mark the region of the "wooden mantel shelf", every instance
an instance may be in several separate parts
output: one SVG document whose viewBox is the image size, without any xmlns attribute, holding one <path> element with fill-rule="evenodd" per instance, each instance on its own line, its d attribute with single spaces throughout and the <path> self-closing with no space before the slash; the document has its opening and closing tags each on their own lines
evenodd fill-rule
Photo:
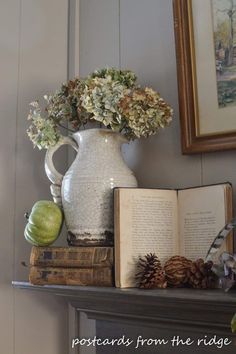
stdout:
<svg viewBox="0 0 236 354">
<path fill-rule="evenodd" d="M 38 286 L 32 285 L 27 282 L 14 281 L 12 284 L 16 288 L 49 293 L 63 297 L 78 311 L 82 311 L 86 313 L 89 318 L 104 320 L 115 321 L 122 323 L 134 323 L 151 327 L 172 328 L 179 328 L 209 333 L 225 334 L 230 335 L 230 322 L 236 310 L 236 292 L 232 291 L 227 294 L 220 290 L 202 290 L 180 289 L 151 290 L 129 289 L 124 289 L 97 287 L 65 286 L 54 285 L 48 286 Z"/>
</svg>

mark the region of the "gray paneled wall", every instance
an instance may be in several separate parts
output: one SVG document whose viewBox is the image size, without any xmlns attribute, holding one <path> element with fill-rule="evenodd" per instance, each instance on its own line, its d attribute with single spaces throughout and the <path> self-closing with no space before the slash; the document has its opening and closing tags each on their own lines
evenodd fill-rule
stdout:
<svg viewBox="0 0 236 354">
<path fill-rule="evenodd" d="M 1 50 L 0 73 L 1 78 L 0 93 L 0 120 L 1 124 L 0 131 L 0 161 L 1 165 L 0 172 L 0 180 L 1 184 L 0 191 L 0 208 L 1 230 L 1 253 L 0 262 L 1 266 L 0 279 L 0 311 L 1 315 L 0 336 L 0 342 L 4 352 L 12 354 L 14 349 L 13 335 L 14 319 L 13 303 L 14 299 L 13 291 L 10 286 L 14 271 L 13 265 L 14 253 L 14 205 L 15 201 L 14 192 L 15 170 L 15 139 L 16 135 L 17 95 L 18 52 L 18 41 L 19 15 L 20 5 L 13 0 L 0 5 Z M 11 17 L 11 22 L 9 19 L 9 13 Z M 7 32 L 8 37 L 4 36 Z"/>
<path fill-rule="evenodd" d="M 79 30 L 80 36 L 79 40 L 80 44 L 79 57 L 79 72 L 81 76 L 85 76 L 91 71 L 106 66 L 119 66 L 119 1 L 109 0 L 87 0 L 89 1 L 80 0 L 80 7 Z"/>
<path fill-rule="evenodd" d="M 40 199 L 50 199 L 49 186 L 43 168 L 44 153 L 33 148 L 26 135 L 27 122 L 26 118 L 29 110 L 29 102 L 53 90 L 63 81 L 67 80 L 67 40 L 68 18 L 68 0 L 11 0 L 5 1 L 1 0 L 0 5 L 0 50 L 1 54 L 0 69 L 1 82 L 0 91 L 0 117 L 1 121 L 0 136 L 0 179 L 1 183 L 0 200 L 1 239 L 0 276 L 0 352 L 8 354 L 47 354 L 66 354 L 68 347 L 68 334 L 67 305 L 64 301 L 53 297 L 13 290 L 10 283 L 14 279 L 27 279 L 28 270 L 21 265 L 21 261 L 29 262 L 30 246 L 24 241 L 23 233 L 25 224 L 24 212 L 31 209 L 34 202 Z M 61 169 L 67 164 L 67 153 L 62 151 L 60 161 Z"/>
</svg>

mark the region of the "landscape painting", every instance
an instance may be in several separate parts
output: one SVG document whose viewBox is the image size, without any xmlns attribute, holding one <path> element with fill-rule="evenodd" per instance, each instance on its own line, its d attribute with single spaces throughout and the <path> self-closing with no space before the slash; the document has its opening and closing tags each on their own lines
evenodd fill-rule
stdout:
<svg viewBox="0 0 236 354">
<path fill-rule="evenodd" d="M 236 105 L 236 0 L 212 0 L 212 10 L 214 29 L 215 64 L 216 69 L 218 100 L 218 104 L 220 108 Z"/>
</svg>

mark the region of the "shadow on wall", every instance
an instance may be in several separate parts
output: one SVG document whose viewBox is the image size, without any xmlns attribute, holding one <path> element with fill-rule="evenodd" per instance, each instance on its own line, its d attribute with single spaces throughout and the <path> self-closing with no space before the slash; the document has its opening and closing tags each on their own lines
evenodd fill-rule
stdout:
<svg viewBox="0 0 236 354">
<path fill-rule="evenodd" d="M 179 128 L 177 118 L 175 118 L 170 127 L 160 131 L 157 135 L 144 139 L 137 140 L 123 147 L 124 157 L 127 163 L 134 172 L 138 180 L 140 187 L 153 188 L 183 188 L 201 184 L 200 163 L 200 155 L 188 156 L 184 156 L 181 152 Z M 195 178 L 191 178 L 194 170 Z"/>
</svg>

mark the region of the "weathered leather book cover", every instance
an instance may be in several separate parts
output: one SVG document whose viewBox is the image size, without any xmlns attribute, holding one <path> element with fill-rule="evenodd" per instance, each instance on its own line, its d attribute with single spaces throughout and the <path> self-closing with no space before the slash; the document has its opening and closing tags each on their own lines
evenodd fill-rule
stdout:
<svg viewBox="0 0 236 354">
<path fill-rule="evenodd" d="M 71 268 L 41 267 L 33 266 L 30 268 L 29 281 L 30 283 L 36 285 L 68 285 L 91 286 L 104 286 L 109 287 L 113 286 L 113 271 L 111 267 L 89 268 Z"/>
<path fill-rule="evenodd" d="M 51 267 L 76 267 L 80 268 L 99 267 L 112 267 L 114 262 L 113 247 L 39 247 L 33 246 L 31 252 L 30 261 L 30 265 L 34 266 Z"/>
</svg>

